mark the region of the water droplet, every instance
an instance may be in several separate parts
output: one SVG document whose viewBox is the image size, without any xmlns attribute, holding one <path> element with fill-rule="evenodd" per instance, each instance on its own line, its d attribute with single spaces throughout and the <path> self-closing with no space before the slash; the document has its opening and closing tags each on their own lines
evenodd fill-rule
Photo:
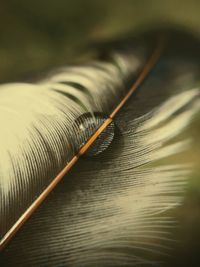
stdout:
<svg viewBox="0 0 200 267">
<path fill-rule="evenodd" d="M 101 113 L 97 113 L 92 114 L 90 113 L 86 113 L 80 116 L 76 121 L 76 129 L 78 126 L 78 131 L 76 132 L 77 140 L 77 149 L 79 150 L 88 140 L 104 122 L 107 118 L 106 116 Z M 103 152 L 109 147 L 112 142 L 114 138 L 115 131 L 115 127 L 114 122 L 111 122 L 107 127 L 98 137 L 86 152 L 85 155 L 90 157 L 98 155 Z"/>
</svg>

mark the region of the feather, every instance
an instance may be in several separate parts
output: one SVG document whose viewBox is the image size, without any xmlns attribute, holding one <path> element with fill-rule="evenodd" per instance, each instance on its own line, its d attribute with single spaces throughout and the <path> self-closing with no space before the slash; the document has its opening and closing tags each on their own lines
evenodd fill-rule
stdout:
<svg viewBox="0 0 200 267">
<path fill-rule="evenodd" d="M 2 253 L 7 266 L 120 266 L 155 265 L 154 255 L 167 252 L 167 248 L 171 240 L 169 229 L 174 225 L 172 217 L 166 215 L 166 211 L 181 204 L 185 187 L 192 168 L 191 162 L 183 162 L 178 158 L 189 150 L 192 141 L 182 135 L 200 108 L 197 78 L 200 65 L 191 55 L 183 65 L 183 54 L 169 48 L 148 78 L 117 114 L 111 129 L 103 140 L 112 137 L 104 152 L 95 157 L 86 156 L 79 159 L 78 163 L 65 177 L 60 184 L 26 224 L 16 237 Z M 0 91 L 1 115 L 1 126 L 10 122 L 1 132 L 0 184 L 1 194 L 1 234 L 2 238 L 19 217 L 46 187 L 56 175 L 70 160 L 78 150 L 105 120 L 94 114 L 109 114 L 124 95 L 131 76 L 137 75 L 143 66 L 148 53 L 142 56 L 133 50 L 128 50 L 129 54 L 120 52 L 115 53 L 115 61 L 97 61 L 81 67 L 67 67 L 39 82 L 35 85 L 27 84 L 3 85 Z M 86 127 L 83 115 L 89 112 L 90 116 L 86 116 L 86 126 L 90 123 L 91 117 L 95 120 L 89 132 L 80 130 L 80 123 L 74 123 L 81 117 L 81 126 Z M 93 143 L 94 149 L 97 143 Z"/>
</svg>

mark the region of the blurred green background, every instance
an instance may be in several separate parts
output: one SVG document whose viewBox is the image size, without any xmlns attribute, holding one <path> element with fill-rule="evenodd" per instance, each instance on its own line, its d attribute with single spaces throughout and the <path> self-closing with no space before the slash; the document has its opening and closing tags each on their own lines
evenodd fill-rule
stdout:
<svg viewBox="0 0 200 267">
<path fill-rule="evenodd" d="M 28 0 L 0 0 L 0 83 L 14 81 L 18 81 L 31 76 L 61 65 L 71 62 L 79 57 L 84 47 L 91 42 L 98 40 L 111 39 L 130 31 L 135 32 L 161 26 L 172 25 L 176 28 L 186 29 L 200 37 L 200 0 L 194 0 L 187 1 L 171 0 L 166 1 L 156 0 L 72 0 L 60 0 L 55 1 L 49 0 Z M 173 257 L 165 259 L 166 266 L 186 266 L 190 267 L 197 266 L 200 255 L 200 179 L 199 170 L 196 170 L 190 182 L 186 198 L 183 206 L 176 210 L 176 216 L 180 223 L 180 227 L 174 231 L 175 238 L 181 242 L 175 244 L 175 248 L 171 253 Z M 199 148 L 200 119 L 197 119 L 191 129 L 195 138 L 197 144 L 189 156 L 199 164 L 199 159 L 200 155 Z"/>
<path fill-rule="evenodd" d="M 200 34 L 200 18 L 199 14 L 200 6 L 200 1 L 196 0 L 185 1 L 171 0 L 166 1 L 154 0 L 75 0 L 40 0 L 0 0 L 0 82 L 12 81 L 29 74 L 42 71 L 52 66 L 56 66 L 64 64 L 73 58 L 77 56 L 78 52 L 83 46 L 92 40 L 110 38 L 114 36 L 118 36 L 122 33 L 130 31 L 135 31 L 150 28 L 154 25 L 158 26 L 171 24 L 191 30 Z"/>
</svg>

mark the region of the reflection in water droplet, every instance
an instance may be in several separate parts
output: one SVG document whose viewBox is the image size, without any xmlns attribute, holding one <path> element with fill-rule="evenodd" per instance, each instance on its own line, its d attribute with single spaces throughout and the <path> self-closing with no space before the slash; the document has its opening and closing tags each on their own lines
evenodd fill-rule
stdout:
<svg viewBox="0 0 200 267">
<path fill-rule="evenodd" d="M 78 118 L 75 123 L 77 128 L 78 125 L 78 131 L 76 132 L 77 138 L 77 150 L 79 150 L 95 132 L 103 123 L 107 118 L 106 116 L 101 113 L 96 113 L 92 114 L 88 113 L 85 113 Z M 114 122 L 111 122 L 108 126 L 98 137 L 95 141 L 86 152 L 85 155 L 90 156 L 95 156 L 103 152 L 104 151 L 109 147 L 113 140 L 115 132 L 115 127 Z"/>
</svg>

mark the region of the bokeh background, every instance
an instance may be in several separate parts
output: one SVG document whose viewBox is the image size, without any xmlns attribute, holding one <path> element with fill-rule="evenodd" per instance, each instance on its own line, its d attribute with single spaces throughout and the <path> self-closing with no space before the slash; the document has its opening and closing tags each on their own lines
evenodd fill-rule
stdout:
<svg viewBox="0 0 200 267">
<path fill-rule="evenodd" d="M 149 28 L 156 26 L 167 25 L 172 25 L 193 31 L 200 35 L 200 18 L 199 14 L 200 6 L 200 1 L 196 0 L 170 0 L 166 1 L 154 0 L 41 0 L 0 0 L 0 82 L 15 80 L 24 75 L 33 72 L 39 72 L 51 66 L 66 64 L 71 58 L 76 57 L 79 50 L 86 44 L 93 40 L 111 38 L 130 31 L 134 32 Z"/>
<path fill-rule="evenodd" d="M 84 50 L 91 42 L 110 39 L 121 36 L 131 31 L 135 33 L 157 27 L 171 26 L 189 31 L 200 37 L 200 1 L 196 0 L 170 0 L 166 1 L 154 0 L 59 0 L 54 1 L 50 0 L 0 0 L 0 83 L 23 80 L 46 71 L 46 70 L 60 66 L 75 60 L 79 60 Z M 183 205 L 174 212 L 179 222 L 179 227 L 173 233 L 175 239 L 180 241 L 175 243 L 170 257 L 159 259 L 165 261 L 164 266 L 179 266 L 196 267 L 200 266 L 200 168 L 196 168 L 196 170 L 191 178 L 185 200 Z M 190 130 L 196 140 L 196 144 L 188 156 L 200 166 L 200 117 L 195 120 Z"/>
</svg>

